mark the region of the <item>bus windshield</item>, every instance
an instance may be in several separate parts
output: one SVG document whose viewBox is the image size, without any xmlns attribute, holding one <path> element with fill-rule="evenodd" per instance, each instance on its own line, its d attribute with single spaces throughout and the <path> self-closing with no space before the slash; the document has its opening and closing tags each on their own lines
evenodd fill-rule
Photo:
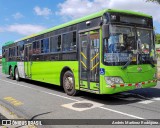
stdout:
<svg viewBox="0 0 160 128">
<path fill-rule="evenodd" d="M 126 62 L 131 61 L 131 64 L 148 64 L 154 59 L 155 53 L 153 41 L 153 34 L 151 29 L 147 29 L 141 28 L 131 27 L 121 26 L 111 25 L 110 28 L 110 36 L 108 40 L 106 38 L 104 41 L 104 63 L 108 65 L 124 65 Z"/>
</svg>

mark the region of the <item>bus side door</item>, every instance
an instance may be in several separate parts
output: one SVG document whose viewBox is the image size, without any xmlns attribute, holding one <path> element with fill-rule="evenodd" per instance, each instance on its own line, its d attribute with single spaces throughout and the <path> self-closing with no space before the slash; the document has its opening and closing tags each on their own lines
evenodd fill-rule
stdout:
<svg viewBox="0 0 160 128">
<path fill-rule="evenodd" d="M 100 45 L 99 30 L 91 30 L 93 31 L 84 32 L 80 33 L 79 37 L 80 41 L 80 57 L 79 55 L 80 61 L 79 59 L 80 67 L 80 89 L 82 90 L 86 89 L 87 90 L 91 90 L 96 92 L 99 93 L 99 74 L 100 56 L 99 51 Z"/>
<path fill-rule="evenodd" d="M 31 76 L 31 67 L 32 63 L 31 59 L 32 55 L 32 44 L 29 44 L 25 45 L 25 74 L 26 78 L 29 78 L 30 80 Z"/>
</svg>

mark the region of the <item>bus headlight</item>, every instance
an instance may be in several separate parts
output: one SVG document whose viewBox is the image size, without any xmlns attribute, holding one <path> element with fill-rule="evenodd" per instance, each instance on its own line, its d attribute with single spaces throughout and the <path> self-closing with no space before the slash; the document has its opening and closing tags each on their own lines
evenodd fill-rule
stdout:
<svg viewBox="0 0 160 128">
<path fill-rule="evenodd" d="M 108 85 L 119 84 L 120 84 L 124 83 L 122 79 L 119 77 L 105 77 L 105 80 Z"/>
</svg>

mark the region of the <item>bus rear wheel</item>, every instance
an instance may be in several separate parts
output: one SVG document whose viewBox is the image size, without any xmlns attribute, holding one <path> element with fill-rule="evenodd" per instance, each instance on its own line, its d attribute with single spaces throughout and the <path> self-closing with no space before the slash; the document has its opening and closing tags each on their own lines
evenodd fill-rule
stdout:
<svg viewBox="0 0 160 128">
<path fill-rule="evenodd" d="M 15 73 L 15 79 L 18 81 L 20 81 L 19 72 L 18 73 L 18 68 L 16 66 Z"/>
<path fill-rule="evenodd" d="M 63 86 L 64 90 L 67 94 L 68 95 L 73 96 L 77 95 L 78 92 L 79 91 L 75 90 L 75 81 L 73 73 L 70 71 L 68 71 L 64 73 L 63 78 Z"/>
<path fill-rule="evenodd" d="M 14 75 L 13 74 L 12 67 L 11 67 L 9 72 L 10 78 L 10 79 L 14 80 Z"/>
</svg>

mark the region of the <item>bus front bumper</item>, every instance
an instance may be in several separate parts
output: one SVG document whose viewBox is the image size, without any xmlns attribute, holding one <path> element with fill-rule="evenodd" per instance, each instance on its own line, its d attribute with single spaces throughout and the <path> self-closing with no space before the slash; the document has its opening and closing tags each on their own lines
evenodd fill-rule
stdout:
<svg viewBox="0 0 160 128">
<path fill-rule="evenodd" d="M 148 88 L 153 87 L 157 85 L 157 79 L 153 79 L 155 80 L 151 80 L 137 83 L 125 83 L 121 84 L 107 85 L 106 86 L 104 90 L 103 94 L 112 94 L 126 91 L 138 89 L 143 88 Z"/>
</svg>

